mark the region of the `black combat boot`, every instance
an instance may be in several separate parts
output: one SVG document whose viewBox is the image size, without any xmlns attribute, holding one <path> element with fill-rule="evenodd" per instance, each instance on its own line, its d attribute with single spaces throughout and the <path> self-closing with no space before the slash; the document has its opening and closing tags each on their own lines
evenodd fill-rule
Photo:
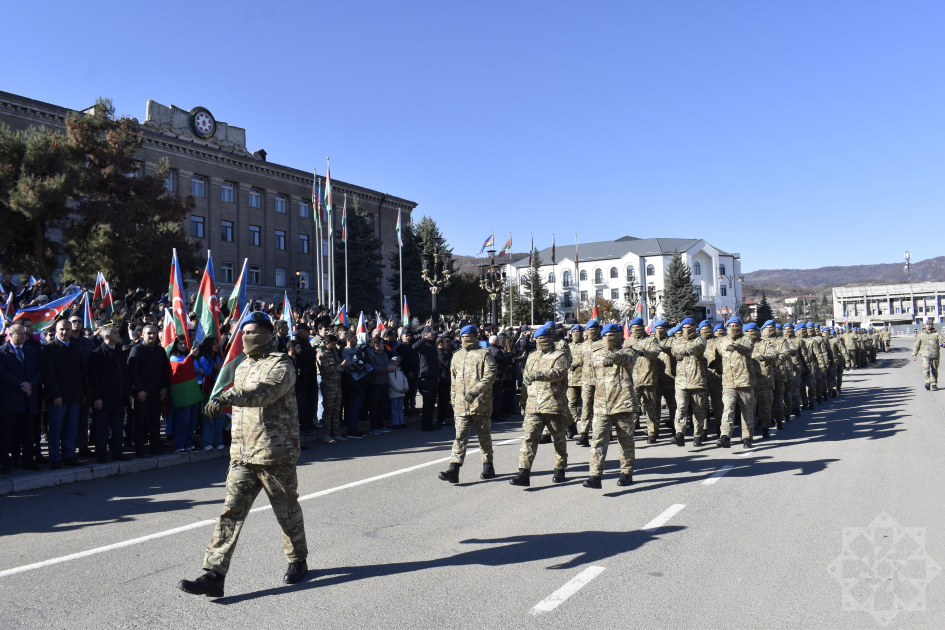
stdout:
<svg viewBox="0 0 945 630">
<path fill-rule="evenodd" d="M 513 485 L 526 487 L 530 487 L 530 471 L 524 468 L 520 468 L 518 473 L 515 477 L 510 480 L 510 484 Z"/>
<path fill-rule="evenodd" d="M 649 435 L 647 439 L 647 443 L 650 444 L 656 444 L 657 440 L 657 435 L 653 434 L 655 435 Z"/>
<path fill-rule="evenodd" d="M 764 428 L 763 426 L 762 431 L 762 437 L 766 439 L 770 437 L 770 433 L 769 428 Z"/>
<path fill-rule="evenodd" d="M 567 427 L 566 431 L 566 435 L 567 439 L 572 439 L 577 435 L 577 431 L 576 430 L 575 425 L 571 425 Z"/>
<path fill-rule="evenodd" d="M 833 389 L 832 391 L 831 389 L 831 394 L 830 394 L 832 398 L 836 398 L 838 393 L 838 391 L 837 389 Z"/>
<path fill-rule="evenodd" d="M 290 563 L 283 579 L 285 584 L 295 584 L 301 581 L 307 574 L 309 570 L 306 562 L 304 559 L 303 561 Z"/>
<path fill-rule="evenodd" d="M 924 387 L 925 387 L 926 390 L 930 390 L 930 383 L 925 383 Z"/>
<path fill-rule="evenodd" d="M 719 447 L 726 448 L 730 448 L 730 436 L 723 435 L 718 438 L 717 445 Z"/>
<path fill-rule="evenodd" d="M 630 486 L 632 483 L 632 474 L 621 474 L 617 482 L 617 486 Z"/>
<path fill-rule="evenodd" d="M 484 463 L 480 477 L 482 479 L 490 479 L 495 477 L 496 475 L 493 464 L 491 463 Z"/>
<path fill-rule="evenodd" d="M 780 420 L 778 420 L 776 425 L 778 430 L 782 430 L 784 428 L 783 426 L 783 422 Z"/>
<path fill-rule="evenodd" d="M 677 433 L 672 436 L 671 441 L 678 446 L 683 447 L 685 444 L 685 438 L 683 433 Z"/>
<path fill-rule="evenodd" d="M 552 435 L 543 433 L 540 438 L 539 443 L 542 444 L 546 444 L 551 442 L 552 440 Z"/>
<path fill-rule="evenodd" d="M 187 593 L 195 595 L 203 595 L 216 598 L 223 597 L 225 577 L 211 570 L 207 570 L 194 581 L 186 580 L 181 580 L 178 585 L 179 589 Z"/>
<path fill-rule="evenodd" d="M 752 438 L 742 438 L 743 448 L 747 449 L 752 448 L 753 445 Z"/>
<path fill-rule="evenodd" d="M 584 447 L 589 447 L 590 445 L 588 434 L 585 432 L 581 433 L 580 437 L 577 441 L 577 445 Z"/>
<path fill-rule="evenodd" d="M 565 469 L 555 469 L 554 474 L 552 480 L 553 483 L 564 483 L 566 480 Z"/>
<path fill-rule="evenodd" d="M 598 489 L 602 489 L 601 481 L 601 477 L 590 476 L 582 485 L 587 488 Z"/>
<path fill-rule="evenodd" d="M 460 464 L 450 463 L 448 470 L 439 473 L 438 477 L 442 480 L 447 481 L 454 484 L 459 482 L 459 476 Z"/>
<path fill-rule="evenodd" d="M 693 438 L 693 446 L 696 447 L 701 447 L 703 442 L 703 434 L 701 433 L 696 435 Z"/>
</svg>

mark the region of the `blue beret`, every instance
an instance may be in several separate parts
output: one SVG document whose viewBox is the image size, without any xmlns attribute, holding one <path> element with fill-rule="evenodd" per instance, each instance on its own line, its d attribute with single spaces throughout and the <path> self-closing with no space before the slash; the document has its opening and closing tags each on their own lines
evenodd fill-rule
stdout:
<svg viewBox="0 0 945 630">
<path fill-rule="evenodd" d="M 726 322 L 726 326 L 734 324 L 738 324 L 740 325 L 743 323 L 741 318 L 739 317 L 732 317 Z"/>
<path fill-rule="evenodd" d="M 630 326 L 639 325 L 644 325 L 643 319 L 639 317 L 636 317 L 630 321 Z"/>
<path fill-rule="evenodd" d="M 579 331 L 579 332 L 583 332 L 583 327 L 578 324 L 571 327 L 570 332 Z"/>
<path fill-rule="evenodd" d="M 751 322 L 744 326 L 744 331 L 748 331 L 757 329 L 757 325 L 753 322 Z"/>
<path fill-rule="evenodd" d="M 684 318 L 681 323 L 680 321 L 679 327 L 686 325 L 690 325 L 695 326 L 695 321 L 691 318 Z"/>
<path fill-rule="evenodd" d="M 554 322 L 552 321 L 546 321 L 544 325 L 546 326 L 553 327 L 555 326 Z"/>
<path fill-rule="evenodd" d="M 474 325 L 467 325 L 461 329 L 460 333 L 461 335 L 472 334 L 478 335 L 478 328 Z"/>
<path fill-rule="evenodd" d="M 554 330 L 553 326 L 544 325 L 538 328 L 535 333 L 534 336 L 535 338 L 547 335 L 553 334 Z"/>
<path fill-rule="evenodd" d="M 710 321 L 708 320 L 703 320 L 703 321 L 699 323 L 698 328 L 700 329 L 704 327 L 711 327 L 712 325 Z"/>
<path fill-rule="evenodd" d="M 658 327 L 663 326 L 661 327 L 666 327 L 666 323 L 664 319 L 658 319 L 652 322 L 652 324 L 653 328 Z"/>
<path fill-rule="evenodd" d="M 271 329 L 274 327 L 273 322 L 270 316 L 266 313 L 262 311 L 251 311 L 239 322 L 239 330 L 241 330 L 247 325 L 253 323 L 261 323 L 266 325 Z"/>
<path fill-rule="evenodd" d="M 716 324 L 713 328 L 713 332 L 717 331 L 724 328 L 723 324 L 719 323 L 720 324 Z"/>
<path fill-rule="evenodd" d="M 790 328 L 794 329 L 796 327 L 790 322 L 788 322 L 784 324 L 783 328 L 785 329 Z"/>
<path fill-rule="evenodd" d="M 602 335 L 614 332 L 622 333 L 622 328 L 619 324 L 615 324 L 611 323 L 612 324 L 606 324 L 602 329 L 601 333 Z"/>
<path fill-rule="evenodd" d="M 597 319 L 592 319 L 585 324 L 585 328 L 600 328 L 600 324 Z"/>
<path fill-rule="evenodd" d="M 773 326 L 775 325 L 775 321 L 773 320 L 769 320 L 765 322 L 764 323 L 761 327 L 763 329 L 769 326 Z"/>
<path fill-rule="evenodd" d="M 779 330 L 782 329 L 782 325 L 780 324 L 775 324 L 775 328 Z"/>
</svg>

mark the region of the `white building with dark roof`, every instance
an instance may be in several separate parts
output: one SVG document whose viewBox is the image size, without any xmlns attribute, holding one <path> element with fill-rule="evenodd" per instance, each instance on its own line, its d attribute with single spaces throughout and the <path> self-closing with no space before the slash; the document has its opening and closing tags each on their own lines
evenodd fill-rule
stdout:
<svg viewBox="0 0 945 630">
<path fill-rule="evenodd" d="M 700 297 L 699 303 L 703 319 L 721 321 L 737 310 L 742 300 L 740 254 L 722 251 L 699 238 L 638 238 L 626 236 L 616 240 L 556 246 L 556 264 L 551 263 L 551 246 L 538 252 L 542 263 L 539 272 L 549 291 L 557 294 L 559 319 L 575 313 L 579 300 L 605 299 L 617 302 L 630 311 L 642 296 L 644 302 L 644 314 L 647 321 L 660 316 L 665 273 L 675 249 L 679 251 L 684 261 L 691 269 L 693 282 Z M 529 270 L 529 258 L 524 257 L 506 265 L 505 271 L 519 286 Z"/>
</svg>

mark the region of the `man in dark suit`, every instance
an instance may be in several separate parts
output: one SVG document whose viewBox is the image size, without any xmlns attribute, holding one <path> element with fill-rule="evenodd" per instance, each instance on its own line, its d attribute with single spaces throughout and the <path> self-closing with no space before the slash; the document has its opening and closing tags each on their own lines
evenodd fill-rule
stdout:
<svg viewBox="0 0 945 630">
<path fill-rule="evenodd" d="M 53 469 L 61 469 L 63 461 L 70 466 L 79 466 L 75 453 L 79 408 L 82 401 L 85 377 L 78 345 L 71 343 L 71 323 L 65 319 L 60 319 L 55 324 L 55 339 L 44 346 L 40 354 L 40 359 L 47 409 L 49 451 Z M 60 439 L 64 445 L 64 452 L 60 452 Z"/>
<path fill-rule="evenodd" d="M 41 375 L 38 351 L 26 344 L 27 336 L 26 327 L 14 323 L 7 330 L 7 342 L 0 346 L 0 400 L 4 401 L 0 410 L 0 468 L 0 474 L 9 474 L 9 452 L 13 446 L 10 442 L 12 436 L 17 435 L 22 448 L 21 467 L 30 470 L 41 469 L 33 460 L 31 418 L 39 413 L 39 400 Z"/>
<path fill-rule="evenodd" d="M 412 345 L 418 357 L 418 387 L 422 397 L 423 403 L 421 419 L 421 430 L 435 430 L 440 428 L 439 423 L 434 423 L 433 414 L 438 396 L 440 370 L 438 353 L 434 340 L 434 335 L 430 327 L 425 327 L 423 331 L 423 337 Z"/>
<path fill-rule="evenodd" d="M 95 454 L 99 463 L 105 463 L 107 448 L 111 446 L 113 461 L 122 461 L 127 459 L 123 454 L 123 446 L 122 431 L 127 399 L 128 380 L 126 372 L 126 363 L 120 345 L 120 336 L 117 326 L 107 325 L 101 329 L 103 343 L 90 353 L 88 364 L 89 373 L 88 377 L 94 421 L 95 437 Z"/>
<path fill-rule="evenodd" d="M 25 458 L 38 464 L 46 461 L 42 455 L 41 445 L 42 435 L 41 416 L 43 401 L 42 385 L 40 380 L 40 385 L 32 389 L 37 401 L 37 411 L 28 413 L 29 419 L 27 429 L 27 435 L 15 437 L 11 449 L 13 454 L 17 455 L 21 446 L 25 449 L 29 445 L 29 452 L 24 454 Z M 42 345 L 38 339 L 34 337 L 33 329 L 34 323 L 27 317 L 22 316 L 13 322 L 22 326 L 26 333 L 26 341 L 22 344 L 35 350 L 37 361 L 39 367 L 39 358 Z"/>
<path fill-rule="evenodd" d="M 164 453 L 160 435 L 160 416 L 163 402 L 169 394 L 170 363 L 166 351 L 158 344 L 158 331 L 156 326 L 148 325 L 143 328 L 142 335 L 145 343 L 137 344 L 130 349 L 128 360 L 128 375 L 134 399 L 135 414 L 134 423 L 134 437 L 136 453 L 140 457 L 146 456 L 144 438 L 147 433 L 149 444 L 148 452 L 152 455 Z"/>
<path fill-rule="evenodd" d="M 315 431 L 315 415 L 317 403 L 317 379 L 316 352 L 310 342 L 310 327 L 303 322 L 298 324 L 295 340 L 299 345 L 299 354 L 295 359 L 297 371 L 296 390 L 300 428 L 303 433 L 309 433 Z"/>
<path fill-rule="evenodd" d="M 89 431 L 90 397 L 87 380 L 83 384 L 83 399 L 79 409 L 77 437 L 78 454 L 83 457 L 92 457 L 93 453 L 89 448 Z M 79 347 L 83 370 L 87 375 L 89 356 L 96 346 L 93 340 L 84 336 L 83 319 L 81 315 L 73 314 L 70 318 L 72 329 L 70 344 L 74 344 Z"/>
</svg>

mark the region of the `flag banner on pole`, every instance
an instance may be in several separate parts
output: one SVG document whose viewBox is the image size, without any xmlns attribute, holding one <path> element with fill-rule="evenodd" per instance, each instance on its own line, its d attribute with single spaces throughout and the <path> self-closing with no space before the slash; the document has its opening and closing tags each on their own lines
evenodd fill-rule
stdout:
<svg viewBox="0 0 945 630">
<path fill-rule="evenodd" d="M 512 239 L 510 236 L 510 238 L 503 246 L 499 253 L 499 256 L 504 256 L 506 251 L 510 252 L 510 251 L 512 247 Z"/>
<path fill-rule="evenodd" d="M 360 314 L 357 328 L 356 330 L 357 342 L 359 345 L 363 345 L 367 343 L 368 332 L 366 325 L 363 310 Z"/>
<path fill-rule="evenodd" d="M 494 247 L 494 236 L 490 235 L 485 241 L 482 246 L 479 254 L 481 254 L 485 251 L 487 247 Z"/>
<path fill-rule="evenodd" d="M 624 339 L 630 338 L 630 331 L 629 318 L 625 316 L 623 322 L 623 335 Z"/>
<path fill-rule="evenodd" d="M 227 306 L 231 319 L 241 312 L 248 303 L 247 292 L 247 273 L 248 257 L 244 262 L 240 275 L 227 302 Z"/>
<path fill-rule="evenodd" d="M 96 280 L 94 288 L 93 298 L 92 299 L 96 301 L 102 298 L 102 294 L 104 279 L 102 272 L 97 272 Z"/>
<path fill-rule="evenodd" d="M 347 202 L 347 192 L 345 192 L 343 208 L 342 212 L 341 219 L 342 241 L 346 242 L 348 237 L 347 232 L 346 204 Z"/>
<path fill-rule="evenodd" d="M 216 291 L 214 270 L 211 253 L 208 249 L 208 258 L 203 276 L 200 283 L 198 293 L 194 307 L 194 311 L 197 318 L 197 325 L 194 337 L 194 344 L 200 343 L 205 337 L 215 337 L 218 341 L 222 338 L 220 330 L 220 310 Z"/>
<path fill-rule="evenodd" d="M 379 312 L 376 312 L 376 319 L 377 321 L 376 330 L 382 331 L 386 331 L 386 327 L 383 322 L 383 321 Z"/>
<path fill-rule="evenodd" d="M 636 305 L 633 314 L 633 318 L 638 318 L 636 317 L 643 318 L 643 304 L 641 298 Z"/>
<path fill-rule="evenodd" d="M 528 264 L 531 265 L 533 260 L 534 246 L 533 235 L 534 234 L 530 235 L 530 240 L 529 257 Z"/>
<path fill-rule="evenodd" d="M 339 309 L 332 323 L 333 326 L 341 325 L 347 328 L 349 325 L 348 317 L 346 311 L 346 306 L 342 305 Z"/>
<path fill-rule="evenodd" d="M 13 318 L 14 321 L 22 316 L 33 322 L 34 331 L 38 332 L 53 324 L 63 311 L 71 306 L 78 298 L 82 296 L 83 292 L 76 292 L 45 304 L 25 309 L 17 310 Z"/>
<path fill-rule="evenodd" d="M 12 321 L 13 311 L 14 311 L 13 306 L 14 292 L 11 290 L 8 295 L 6 303 L 3 311 L 4 319 Z"/>
<path fill-rule="evenodd" d="M 186 301 L 184 295 L 184 287 L 178 260 L 175 249 L 173 249 L 168 292 L 176 333 L 176 335 L 183 335 L 187 346 L 190 347 L 187 313 L 185 309 L 186 305 Z"/>
<path fill-rule="evenodd" d="M 596 319 L 595 320 L 599 318 L 599 312 L 596 295 L 595 296 L 592 308 L 592 319 Z"/>
<path fill-rule="evenodd" d="M 176 338 L 176 329 L 171 311 L 168 307 L 164 312 L 164 320 L 162 329 L 161 344 L 169 356 Z"/>
<path fill-rule="evenodd" d="M 403 309 L 402 313 L 403 317 L 403 325 L 405 326 L 409 325 L 410 318 L 410 314 L 407 297 L 405 294 L 403 297 Z"/>
<path fill-rule="evenodd" d="M 115 310 L 114 312 L 113 297 L 108 283 L 103 276 L 102 283 L 102 307 L 109 315 L 114 316 Z"/>
<path fill-rule="evenodd" d="M 285 291 L 284 294 L 283 310 L 282 319 L 288 323 L 289 331 L 288 335 L 290 339 L 293 338 L 296 332 L 296 323 L 293 310 L 288 298 L 287 291 Z"/>
<path fill-rule="evenodd" d="M 579 261 L 578 244 L 576 239 L 575 248 L 575 264 L 579 264 Z"/>
<path fill-rule="evenodd" d="M 312 199 L 313 211 L 315 215 L 316 225 L 319 229 L 321 226 L 321 219 L 320 184 L 318 183 L 316 171 L 313 168 L 313 184 Z"/>
<path fill-rule="evenodd" d="M 96 329 L 91 310 L 91 303 L 93 292 L 86 291 L 85 294 L 84 304 L 82 312 L 83 320 L 83 328 L 91 329 L 94 333 Z"/>
<path fill-rule="evenodd" d="M 330 173 L 330 160 L 325 180 L 324 201 L 323 211 L 329 216 L 332 214 L 332 197 Z"/>
<path fill-rule="evenodd" d="M 399 208 L 398 213 L 397 222 L 395 227 L 395 231 L 397 235 L 398 244 L 401 248 L 403 247 L 402 226 L 401 214 L 401 210 Z"/>
<path fill-rule="evenodd" d="M 551 255 L 551 263 L 552 265 L 556 264 L 556 249 L 555 245 L 554 234 L 553 235 L 553 241 Z"/>
<path fill-rule="evenodd" d="M 220 369 L 219 375 L 210 395 L 211 399 L 217 397 L 223 392 L 232 388 L 235 377 L 235 372 L 240 363 L 244 360 L 243 345 L 242 339 L 243 333 L 238 324 L 231 340 L 228 352 L 224 361 Z M 250 305 L 247 305 L 241 313 L 238 322 L 241 322 L 250 313 Z"/>
</svg>

